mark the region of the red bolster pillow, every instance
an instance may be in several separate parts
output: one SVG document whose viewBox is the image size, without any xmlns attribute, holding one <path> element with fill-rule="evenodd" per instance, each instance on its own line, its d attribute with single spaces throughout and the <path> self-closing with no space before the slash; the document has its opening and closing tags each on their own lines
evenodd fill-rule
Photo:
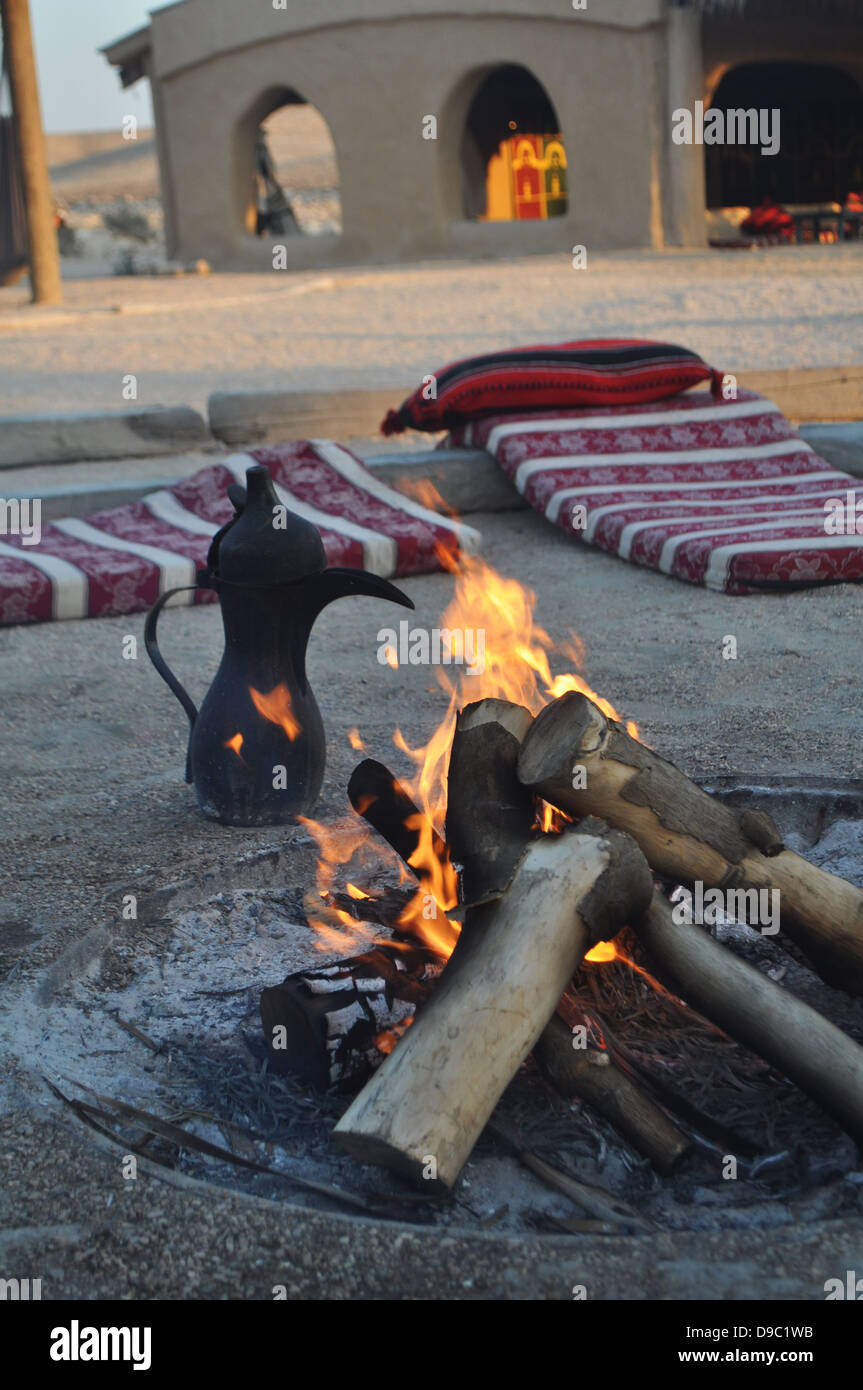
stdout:
<svg viewBox="0 0 863 1390">
<path fill-rule="evenodd" d="M 482 355 L 449 364 L 415 390 L 398 410 L 390 410 L 380 428 L 386 436 L 411 428 L 424 431 L 444 430 L 481 416 L 520 410 L 530 411 L 583 406 L 633 405 L 668 398 L 710 378 L 717 395 L 721 386 L 721 374 L 710 368 L 696 353 L 678 346 L 646 340 L 598 339 L 518 348 Z"/>
</svg>

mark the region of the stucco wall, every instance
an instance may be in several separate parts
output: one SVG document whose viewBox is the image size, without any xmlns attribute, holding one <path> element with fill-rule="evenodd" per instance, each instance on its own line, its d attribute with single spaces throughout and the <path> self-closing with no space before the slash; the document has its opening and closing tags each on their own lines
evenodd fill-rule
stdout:
<svg viewBox="0 0 863 1390">
<path fill-rule="evenodd" d="M 710 14 L 705 17 L 703 31 L 704 65 L 704 99 L 709 101 L 725 73 L 731 68 L 744 63 L 791 61 L 833 65 L 855 77 L 863 91 L 863 2 L 858 20 L 830 15 L 807 0 L 762 0 L 761 6 L 748 14 L 744 24 L 739 16 Z"/>
<path fill-rule="evenodd" d="M 160 9 L 151 16 L 156 70 L 163 76 L 235 49 L 335 26 L 398 21 L 407 18 L 431 19 L 444 23 L 453 17 L 481 19 L 491 27 L 500 19 L 517 17 L 541 20 L 557 20 L 574 16 L 570 0 L 287 0 L 285 9 L 275 9 L 272 0 L 241 0 L 181 0 L 177 4 Z M 667 0 L 588 0 L 588 9 L 575 17 L 613 27 L 638 28 L 661 20 Z"/>
<path fill-rule="evenodd" d="M 572 10 L 555 19 L 434 17 L 415 0 L 400 9 L 423 9 L 421 16 L 295 32 L 230 51 L 220 50 L 224 36 L 209 43 L 214 56 L 166 75 L 159 53 L 163 26 L 156 25 L 155 65 L 161 76 L 163 115 L 170 128 L 177 248 L 182 255 L 204 255 L 217 264 L 261 264 L 270 259 L 273 245 L 243 236 L 240 218 L 249 176 L 248 138 L 265 93 L 293 87 L 318 107 L 330 125 L 339 159 L 344 234 L 339 244 L 323 245 L 320 238 L 292 238 L 287 241 L 290 265 L 319 264 L 327 258 L 387 260 L 461 251 L 556 250 L 568 255 L 574 243 L 596 248 L 652 244 L 663 234 L 656 213 L 661 160 L 656 147 L 656 129 L 664 129 L 660 69 L 662 28 L 644 26 L 645 4 L 617 5 L 632 17 L 637 9 L 641 27 L 599 24 Z M 546 223 L 468 223 L 461 220 L 458 169 L 460 130 L 473 91 L 487 69 L 502 63 L 524 63 L 544 85 L 558 113 L 568 155 L 570 214 Z M 440 122 L 437 142 L 422 139 L 422 119 L 432 113 Z M 188 5 L 157 13 L 155 18 L 197 8 L 201 0 L 186 0 Z M 244 163 L 235 133 L 245 122 Z"/>
</svg>

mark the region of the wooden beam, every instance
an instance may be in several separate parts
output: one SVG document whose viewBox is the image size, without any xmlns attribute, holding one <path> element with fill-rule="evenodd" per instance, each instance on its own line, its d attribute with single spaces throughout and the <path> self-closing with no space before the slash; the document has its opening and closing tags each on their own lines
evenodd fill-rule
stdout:
<svg viewBox="0 0 863 1390">
<path fill-rule="evenodd" d="M 28 0 L 0 0 L 4 49 L 7 56 L 16 133 L 20 156 L 28 234 L 31 295 L 34 303 L 61 303 L 62 291 L 59 252 L 43 130 L 34 50 Z"/>
</svg>

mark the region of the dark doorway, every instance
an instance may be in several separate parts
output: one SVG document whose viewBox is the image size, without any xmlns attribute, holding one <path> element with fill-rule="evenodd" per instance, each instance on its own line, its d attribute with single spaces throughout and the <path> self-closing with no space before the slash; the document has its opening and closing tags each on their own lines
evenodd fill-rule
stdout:
<svg viewBox="0 0 863 1390">
<path fill-rule="evenodd" d="M 242 226 L 245 232 L 282 241 L 292 236 L 338 234 L 343 229 L 337 156 L 330 128 L 319 110 L 294 89 L 268 89 L 243 116 L 234 134 L 236 184 L 241 203 Z"/>
<path fill-rule="evenodd" d="M 465 217 L 482 220 L 529 220 L 560 216 L 568 209 L 567 164 L 557 113 L 543 86 L 524 66 L 509 64 L 492 70 L 482 79 L 468 110 L 462 141 L 461 160 Z"/>
<path fill-rule="evenodd" d="M 854 79 L 837 68 L 793 62 L 742 65 L 726 73 L 709 105 L 720 110 L 776 108 L 780 109 L 780 150 L 775 156 L 763 156 L 757 146 L 727 145 L 705 146 L 707 203 L 710 208 L 760 204 L 767 197 L 784 204 L 842 202 L 849 191 L 863 189 L 863 95 Z"/>
</svg>

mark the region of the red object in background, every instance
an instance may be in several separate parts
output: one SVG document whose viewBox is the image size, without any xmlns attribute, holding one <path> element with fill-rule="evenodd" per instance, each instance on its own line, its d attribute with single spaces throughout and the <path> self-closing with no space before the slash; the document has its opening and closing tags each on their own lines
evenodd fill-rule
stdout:
<svg viewBox="0 0 863 1390">
<path fill-rule="evenodd" d="M 516 220 L 540 220 L 546 217 L 543 159 L 543 140 L 534 136 L 523 136 L 512 142 L 516 146 L 513 164 Z"/>
<path fill-rule="evenodd" d="M 793 227 L 793 218 L 782 207 L 769 198 L 765 198 L 759 207 L 752 210 L 750 214 L 741 224 L 741 231 L 755 235 L 786 235 L 790 237 Z"/>
<path fill-rule="evenodd" d="M 676 394 L 704 381 L 711 381 L 715 393 L 720 394 L 722 377 L 690 349 L 649 340 L 599 339 L 515 348 L 480 355 L 448 364 L 435 373 L 436 395 L 429 399 L 425 381 L 395 410 L 390 410 L 381 425 L 382 434 L 391 435 L 409 428 L 433 432 L 504 410 L 532 411 L 588 405 L 598 407 L 653 401 Z"/>
</svg>

